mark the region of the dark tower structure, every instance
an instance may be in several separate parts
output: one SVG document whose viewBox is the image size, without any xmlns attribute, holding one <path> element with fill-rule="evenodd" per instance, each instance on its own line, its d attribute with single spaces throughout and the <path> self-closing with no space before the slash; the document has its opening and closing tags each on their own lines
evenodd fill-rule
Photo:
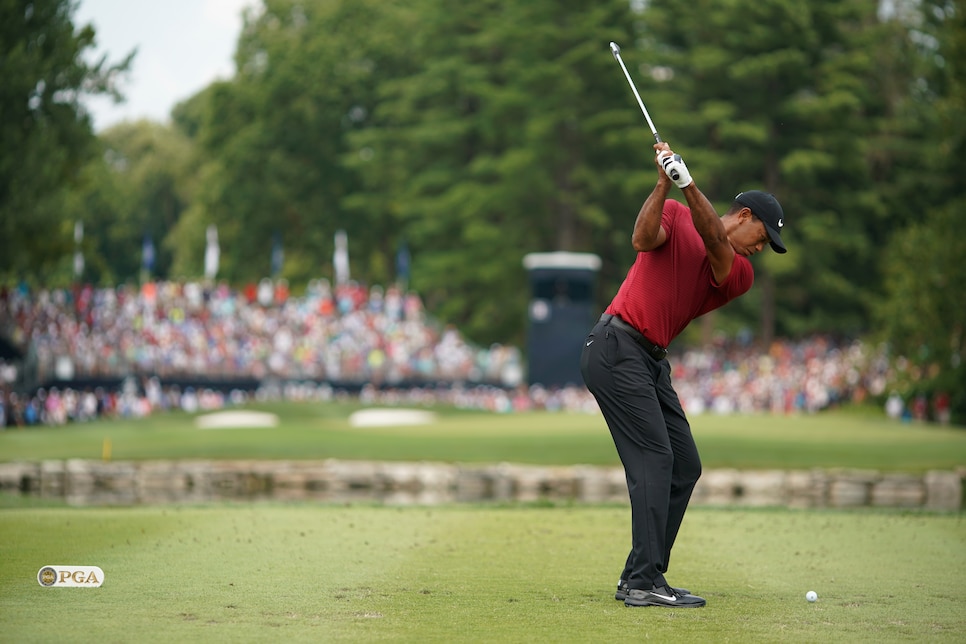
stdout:
<svg viewBox="0 0 966 644">
<path fill-rule="evenodd" d="M 601 262 L 597 255 L 585 253 L 553 252 L 528 254 L 524 258 L 524 266 L 528 270 L 531 293 L 528 314 L 527 354 L 528 358 L 528 383 L 538 383 L 548 387 L 582 383 L 579 365 L 583 339 L 592 327 L 597 315 L 595 300 L 596 278 Z"/>
</svg>

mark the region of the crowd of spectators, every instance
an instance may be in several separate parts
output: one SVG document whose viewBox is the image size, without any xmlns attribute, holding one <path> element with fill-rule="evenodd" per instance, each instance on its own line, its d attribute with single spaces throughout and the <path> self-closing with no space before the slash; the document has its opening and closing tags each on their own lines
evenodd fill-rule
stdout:
<svg viewBox="0 0 966 644">
<path fill-rule="evenodd" d="M 125 377 L 122 387 L 47 387 L 26 395 L 12 392 L 0 404 L 0 425 L 64 424 L 108 416 L 140 416 L 175 408 L 191 412 L 217 409 L 252 399 L 328 400 L 353 395 L 369 405 L 446 405 L 503 412 L 537 409 L 597 413 L 596 403 L 583 386 L 551 387 L 525 384 L 525 368 L 518 348 L 496 344 L 482 349 L 471 344 L 454 327 L 438 325 L 427 315 L 417 294 L 395 287 L 367 287 L 351 282 L 333 288 L 325 279 L 311 282 L 303 296 L 292 297 L 284 281 L 265 282 L 239 291 L 221 283 L 207 288 L 200 283 L 154 282 L 135 287 L 29 291 L 25 289 L 0 290 L 0 332 L 28 350 L 27 360 L 38 382 L 66 382 Z M 886 393 L 890 364 L 883 350 L 855 341 L 839 343 L 821 335 L 797 341 L 777 340 L 766 349 L 736 340 L 672 352 L 672 377 L 687 413 L 808 413 Z M 246 378 L 262 384 L 253 390 L 230 390 L 161 384 L 184 375 L 212 378 Z M 338 383 L 357 383 L 350 395 Z"/>
<path fill-rule="evenodd" d="M 209 378 L 306 379 L 345 382 L 471 381 L 512 385 L 520 382 L 520 351 L 497 344 L 481 350 L 466 342 L 453 326 L 440 327 L 427 318 L 419 296 L 394 286 L 366 288 L 352 281 L 333 289 L 327 280 L 312 281 L 303 297 L 292 297 L 284 281 L 266 282 L 238 292 L 221 283 L 209 289 L 199 283 L 151 282 L 137 287 L 40 291 L 13 290 L 0 293 L 0 325 L 5 318 L 15 343 L 29 347 L 40 383 L 54 379 L 109 377 L 121 374 L 152 374 L 163 378 L 185 374 Z"/>
<path fill-rule="evenodd" d="M 686 351 L 673 366 L 672 377 L 687 412 L 693 415 L 707 411 L 720 414 L 766 412 L 779 413 L 814 412 L 845 403 L 861 403 L 869 396 L 880 397 L 886 389 L 890 367 L 887 355 L 881 348 L 870 347 L 860 341 L 836 342 L 826 336 L 812 336 L 801 341 L 775 340 L 765 351 L 739 342 L 724 343 Z"/>
</svg>

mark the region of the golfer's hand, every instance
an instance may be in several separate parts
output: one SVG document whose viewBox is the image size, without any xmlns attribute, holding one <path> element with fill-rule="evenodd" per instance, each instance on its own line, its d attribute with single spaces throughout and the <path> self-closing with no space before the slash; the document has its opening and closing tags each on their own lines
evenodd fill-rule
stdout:
<svg viewBox="0 0 966 644">
<path fill-rule="evenodd" d="M 692 184 L 693 182 L 688 169 L 681 156 L 675 153 L 664 143 L 664 149 L 658 149 L 661 144 L 656 144 L 655 149 L 659 151 L 656 161 L 664 173 L 680 188 L 684 188 Z"/>
<path fill-rule="evenodd" d="M 666 174 L 660 162 L 661 155 L 665 153 L 672 153 L 669 144 L 665 142 L 655 143 L 653 147 L 655 151 L 655 165 L 658 171 L 659 182 L 663 182 L 665 181 L 670 182 L 670 178 Z"/>
</svg>

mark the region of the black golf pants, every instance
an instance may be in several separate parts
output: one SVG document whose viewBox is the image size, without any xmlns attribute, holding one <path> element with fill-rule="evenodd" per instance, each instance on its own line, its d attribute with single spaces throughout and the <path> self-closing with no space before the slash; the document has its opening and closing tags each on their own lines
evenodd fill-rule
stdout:
<svg viewBox="0 0 966 644">
<path fill-rule="evenodd" d="M 632 546 L 621 577 L 632 588 L 647 589 L 664 584 L 671 551 L 695 485 L 701 473 L 701 463 L 686 417 L 670 379 L 670 366 L 667 360 L 655 360 L 623 330 L 598 322 L 584 342 L 581 358 L 581 372 L 586 385 L 597 401 L 610 431 L 625 471 L 632 513 Z"/>
</svg>

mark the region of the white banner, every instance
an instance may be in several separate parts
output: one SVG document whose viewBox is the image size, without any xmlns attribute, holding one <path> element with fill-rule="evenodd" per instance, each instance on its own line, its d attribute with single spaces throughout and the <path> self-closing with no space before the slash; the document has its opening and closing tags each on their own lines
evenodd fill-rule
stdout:
<svg viewBox="0 0 966 644">
<path fill-rule="evenodd" d="M 218 272 L 220 256 L 220 251 L 217 228 L 214 224 L 208 226 L 206 233 L 206 249 L 204 257 L 204 267 L 205 277 L 209 280 L 214 280 Z"/>
<path fill-rule="evenodd" d="M 83 588 L 100 587 L 104 580 L 104 574 L 101 568 L 93 566 L 57 565 L 49 565 L 41 568 L 37 574 L 38 583 L 45 587 L 79 587 Z"/>
<path fill-rule="evenodd" d="M 343 230 L 338 230 L 335 235 L 335 247 L 333 260 L 336 284 L 340 286 L 348 283 L 350 276 L 350 271 L 347 241 L 347 233 Z"/>
</svg>

